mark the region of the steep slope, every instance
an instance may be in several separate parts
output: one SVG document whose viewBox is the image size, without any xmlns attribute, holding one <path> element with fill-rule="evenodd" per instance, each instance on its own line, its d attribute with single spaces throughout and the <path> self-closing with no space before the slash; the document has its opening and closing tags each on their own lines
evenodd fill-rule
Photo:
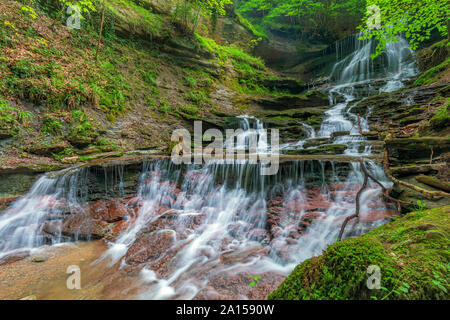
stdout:
<svg viewBox="0 0 450 320">
<path fill-rule="evenodd" d="M 32 13 L 17 1 L 2 2 L 0 6 L 1 37 L 0 128 L 0 155 L 2 166 L 5 170 L 21 166 L 22 170 L 44 171 L 102 156 L 115 156 L 131 150 L 150 150 L 157 153 L 169 152 L 170 136 L 174 129 L 181 127 L 191 128 L 193 120 L 203 120 L 206 126 L 222 128 L 228 116 L 254 112 L 248 103 L 250 96 L 297 95 L 305 90 L 305 86 L 297 80 L 280 78 L 266 68 L 263 61 L 247 54 L 237 46 L 223 46 L 216 43 L 212 38 L 225 44 L 246 45 L 254 36 L 231 15 L 220 18 L 215 31 L 210 31 L 210 19 L 203 18 L 195 33 L 185 30 L 173 12 L 175 1 L 135 1 L 114 0 L 107 2 L 103 39 L 95 61 L 100 12 L 94 12 L 83 21 L 81 30 L 70 29 L 63 24 L 66 18 L 54 17 L 55 9 L 45 1 L 37 1 Z"/>
</svg>

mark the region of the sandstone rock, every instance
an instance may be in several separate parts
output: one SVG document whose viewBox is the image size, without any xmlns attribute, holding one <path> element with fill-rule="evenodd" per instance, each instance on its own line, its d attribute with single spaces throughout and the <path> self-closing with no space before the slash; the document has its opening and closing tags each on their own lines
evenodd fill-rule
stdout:
<svg viewBox="0 0 450 320">
<path fill-rule="evenodd" d="M 142 234 L 132 245 L 129 249 L 126 255 L 126 262 L 130 264 L 137 264 L 155 260 L 163 256 L 170 248 L 174 243 L 174 237 L 173 233 L 169 232 L 153 232 L 151 233 Z"/>
<path fill-rule="evenodd" d="M 24 251 L 19 251 L 8 254 L 0 258 L 0 266 L 13 263 L 24 259 L 30 256 L 30 252 L 27 250 L 22 250 Z"/>
</svg>

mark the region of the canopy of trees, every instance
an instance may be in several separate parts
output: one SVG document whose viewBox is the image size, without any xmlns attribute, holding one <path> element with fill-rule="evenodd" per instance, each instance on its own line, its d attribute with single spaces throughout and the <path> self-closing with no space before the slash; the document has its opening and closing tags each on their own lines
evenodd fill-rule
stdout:
<svg viewBox="0 0 450 320">
<path fill-rule="evenodd" d="M 333 41 L 343 37 L 355 31 L 364 15 L 365 10 L 366 0 L 241 0 L 235 2 L 239 11 L 249 17 L 260 18 L 263 26 L 280 29 L 294 30 L 297 37 L 302 38 L 315 39 Z"/>
<path fill-rule="evenodd" d="M 386 43 L 397 40 L 399 36 L 403 36 L 409 40 L 412 49 L 417 49 L 419 44 L 430 38 L 433 31 L 437 31 L 444 37 L 448 36 L 448 25 L 450 9 L 450 1 L 434 0 L 367 0 L 367 6 L 377 6 L 381 20 L 381 28 L 371 29 L 367 27 L 367 23 L 373 16 L 374 12 L 368 12 L 364 19 L 364 23 L 361 29 L 365 31 L 365 38 L 374 38 L 378 40 L 377 50 L 375 56 L 379 55 L 386 48 Z"/>
</svg>

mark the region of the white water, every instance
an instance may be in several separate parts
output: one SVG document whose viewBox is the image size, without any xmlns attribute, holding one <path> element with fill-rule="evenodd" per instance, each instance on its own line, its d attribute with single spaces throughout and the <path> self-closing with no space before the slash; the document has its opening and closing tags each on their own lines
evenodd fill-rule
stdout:
<svg viewBox="0 0 450 320">
<path fill-rule="evenodd" d="M 267 130 L 265 130 L 264 125 L 261 120 L 253 116 L 246 115 L 242 115 L 238 116 L 240 128 L 238 129 L 236 137 L 229 139 L 224 142 L 224 147 L 229 150 L 242 151 L 249 151 L 251 147 L 256 146 L 256 153 L 265 153 L 269 151 L 269 146 L 267 140 Z"/>
<path fill-rule="evenodd" d="M 353 35 L 356 50 L 337 63 L 334 67 L 331 76 L 337 78 L 337 84 L 329 91 L 330 103 L 335 106 L 326 112 L 326 117 L 322 124 L 318 134 L 319 137 L 330 137 L 333 132 L 344 131 L 349 131 L 350 135 L 338 137 L 333 143 L 349 145 L 346 154 L 361 155 L 357 150 L 360 142 L 366 140 L 360 136 L 360 125 L 362 132 L 369 132 L 369 125 L 367 119 L 371 111 L 370 107 L 367 115 L 360 115 L 358 125 L 358 116 L 354 114 L 347 108 L 349 103 L 377 93 L 394 91 L 403 87 L 403 82 L 415 75 L 417 71 L 408 42 L 401 38 L 395 43 L 391 42 L 387 44 L 385 53 L 379 58 L 382 70 L 375 71 L 374 62 L 371 58 L 375 44 L 372 40 L 359 41 L 358 38 L 363 34 Z M 373 86 L 374 81 L 383 85 L 378 89 Z M 370 154 L 370 150 L 366 149 L 362 154 L 366 155 Z M 337 96 L 343 101 L 336 104 Z"/>
<path fill-rule="evenodd" d="M 84 178 L 87 170 L 76 171 L 56 177 L 45 175 L 38 179 L 26 196 L 20 198 L 16 201 L 0 215 L 0 257 L 10 254 L 17 250 L 27 250 L 41 246 L 48 241 L 41 232 L 44 223 L 50 215 L 59 216 L 63 214 L 65 209 L 68 212 L 80 212 L 81 208 L 81 204 L 86 195 L 86 191 L 82 186 L 86 186 Z M 50 240 L 54 243 L 61 242 L 61 238 L 56 237 Z"/>
</svg>

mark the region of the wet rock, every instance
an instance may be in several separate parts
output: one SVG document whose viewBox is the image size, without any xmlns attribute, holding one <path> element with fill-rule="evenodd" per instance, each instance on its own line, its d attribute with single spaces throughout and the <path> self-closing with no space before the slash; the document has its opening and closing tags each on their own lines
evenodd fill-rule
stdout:
<svg viewBox="0 0 450 320">
<path fill-rule="evenodd" d="M 13 202 L 20 197 L 9 197 L 7 198 L 0 198 L 0 211 L 7 207 Z"/>
<path fill-rule="evenodd" d="M 0 129 L 0 140 L 6 139 L 10 138 L 14 136 L 14 133 L 8 130 L 4 129 Z"/>
<path fill-rule="evenodd" d="M 321 145 L 326 144 L 331 142 L 331 140 L 332 139 L 324 137 L 326 138 L 315 138 L 307 139 L 307 140 L 303 146 L 305 148 L 316 147 Z"/>
<path fill-rule="evenodd" d="M 266 109 L 279 110 L 297 109 L 299 108 L 327 106 L 329 105 L 329 100 L 327 95 L 319 91 L 311 91 L 304 95 L 303 95 L 272 97 L 262 97 L 254 98 L 252 102 Z"/>
<path fill-rule="evenodd" d="M 90 204 L 90 216 L 94 219 L 98 220 L 102 220 L 110 223 L 117 222 L 121 220 L 125 219 L 130 216 L 134 215 L 134 211 L 119 201 L 110 201 L 108 202 L 101 200 Z"/>
<path fill-rule="evenodd" d="M 24 251 L 19 251 L 8 254 L 0 258 L 0 266 L 13 263 L 24 259 L 30 256 L 30 252 L 27 250 L 22 250 Z"/>
<path fill-rule="evenodd" d="M 389 218 L 398 214 L 399 213 L 393 210 L 371 210 L 369 211 L 361 214 L 360 217 L 360 222 L 373 222 Z"/>
<path fill-rule="evenodd" d="M 363 137 L 364 137 L 369 140 L 378 140 L 378 132 L 374 131 L 369 131 L 371 132 L 363 132 Z"/>
<path fill-rule="evenodd" d="M 37 155 L 48 155 L 57 154 L 69 147 L 69 144 L 65 141 L 45 141 L 41 143 L 35 143 L 31 144 L 25 148 L 26 151 Z"/>
<path fill-rule="evenodd" d="M 344 136 L 350 135 L 350 132 L 348 131 L 336 131 L 338 132 L 333 132 L 331 136 L 333 138 Z"/>
<path fill-rule="evenodd" d="M 345 150 L 349 147 L 347 145 L 335 144 L 331 144 L 327 145 L 322 145 L 314 149 L 304 149 L 290 150 L 286 153 L 289 155 L 319 155 L 317 154 L 324 155 L 335 155 L 344 154 Z"/>
<path fill-rule="evenodd" d="M 107 223 L 103 223 L 100 221 L 92 219 L 88 214 L 78 214 L 72 215 L 63 220 L 62 222 L 60 231 L 62 235 L 69 237 L 75 240 L 87 240 L 100 239 L 106 236 L 108 233 Z"/>
<path fill-rule="evenodd" d="M 315 220 L 321 217 L 322 215 L 322 213 L 317 211 L 311 211 L 307 212 L 302 215 L 302 219 L 307 220 Z"/>
<path fill-rule="evenodd" d="M 260 242 L 267 238 L 271 238 L 270 237 L 266 229 L 258 228 L 260 229 L 252 229 L 248 234 L 248 235 L 250 239 L 255 241 Z"/>
<path fill-rule="evenodd" d="M 129 249 L 126 255 L 125 259 L 128 264 L 138 264 L 146 262 L 155 260 L 161 258 L 170 248 L 174 243 L 174 236 L 172 232 L 167 232 L 154 232 L 141 235 L 132 245 Z"/>
<path fill-rule="evenodd" d="M 299 94 L 306 90 L 307 89 L 307 85 L 295 79 L 287 78 L 278 79 L 280 78 L 274 78 L 276 79 L 265 79 L 262 81 L 262 85 L 267 88 L 278 91 L 279 92 L 283 92 L 287 91 L 292 94 Z"/>
</svg>

